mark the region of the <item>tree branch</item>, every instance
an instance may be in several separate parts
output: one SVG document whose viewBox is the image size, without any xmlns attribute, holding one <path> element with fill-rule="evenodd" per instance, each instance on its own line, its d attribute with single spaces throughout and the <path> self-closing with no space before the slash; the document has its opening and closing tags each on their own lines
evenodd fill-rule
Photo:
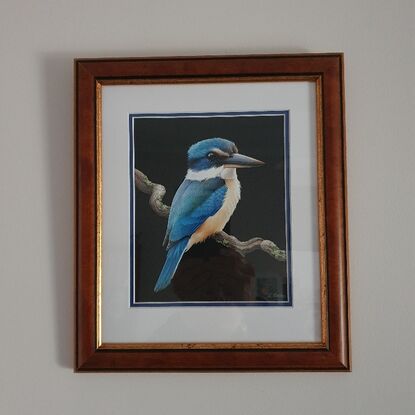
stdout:
<svg viewBox="0 0 415 415">
<path fill-rule="evenodd" d="M 258 237 L 253 238 L 247 241 L 241 241 L 223 231 L 222 231 L 212 236 L 213 239 L 224 246 L 233 249 L 242 255 L 245 255 L 256 250 L 261 250 L 263 251 L 278 261 L 286 261 L 286 255 L 285 251 L 278 248 L 272 241 L 263 239 Z M 165 188 L 163 185 L 151 182 L 146 175 L 135 168 L 135 185 L 137 189 L 146 194 L 150 195 L 149 204 L 153 211 L 160 217 L 168 218 L 170 210 L 169 206 L 164 204 L 162 200 L 166 192 Z"/>
</svg>

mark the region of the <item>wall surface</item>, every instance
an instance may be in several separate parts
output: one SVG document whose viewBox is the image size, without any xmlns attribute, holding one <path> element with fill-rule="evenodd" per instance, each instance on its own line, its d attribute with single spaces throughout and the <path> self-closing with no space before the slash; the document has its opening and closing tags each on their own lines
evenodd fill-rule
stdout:
<svg viewBox="0 0 415 415">
<path fill-rule="evenodd" d="M 26 414 L 242 414 L 392 414 L 407 415 L 415 413 L 415 312 L 415 237 L 414 128 L 415 14 L 413 1 L 366 0 L 275 1 L 212 0 L 204 2 L 192 0 L 105 0 L 0 0 L 0 9 L 0 277 L 1 356 L 0 361 L 0 414 Z M 353 373 L 141 374 L 74 374 L 72 369 L 73 341 L 73 142 L 73 84 L 72 61 L 74 57 L 316 52 L 345 51 L 346 83 Z"/>
</svg>

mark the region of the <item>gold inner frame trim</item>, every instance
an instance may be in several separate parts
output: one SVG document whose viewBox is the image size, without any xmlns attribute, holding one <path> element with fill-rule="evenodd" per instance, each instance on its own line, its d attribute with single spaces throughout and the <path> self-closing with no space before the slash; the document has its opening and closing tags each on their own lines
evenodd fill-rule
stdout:
<svg viewBox="0 0 415 415">
<path fill-rule="evenodd" d="M 327 256 L 325 221 L 324 190 L 323 112 L 322 93 L 322 75 L 312 74 L 310 75 L 276 76 L 230 76 L 226 77 L 216 76 L 177 78 L 109 79 L 96 79 L 96 163 L 97 167 L 96 176 L 96 244 L 97 248 L 96 257 L 96 347 L 99 350 L 229 350 L 266 349 L 283 350 L 314 349 L 328 349 L 328 310 L 327 287 L 327 268 L 326 264 Z M 102 86 L 109 85 L 176 84 L 203 83 L 235 83 L 258 82 L 301 82 L 299 81 L 315 82 L 316 108 L 316 136 L 317 158 L 317 193 L 320 282 L 321 324 L 321 342 L 197 342 L 191 343 L 187 342 L 133 343 L 102 343 L 102 336 Z"/>
<path fill-rule="evenodd" d="M 244 343 L 240 342 L 228 343 L 223 342 L 199 343 L 167 343 L 103 343 L 97 348 L 100 350 L 133 350 L 137 349 L 154 350 L 179 350 L 186 349 L 190 350 L 229 349 L 236 350 L 251 349 L 283 349 L 287 350 L 298 349 L 313 349 L 317 350 L 326 349 L 325 344 L 316 342 L 297 342 L 275 343 L 264 342 L 260 343 L 248 342 Z"/>
<path fill-rule="evenodd" d="M 101 84 L 97 82 L 96 85 L 96 164 L 97 168 L 96 179 L 96 224 L 97 228 L 96 235 L 96 244 L 97 248 L 96 257 L 97 258 L 96 267 L 96 343 L 98 347 L 102 343 L 101 338 L 102 340 L 102 88 Z"/>
</svg>

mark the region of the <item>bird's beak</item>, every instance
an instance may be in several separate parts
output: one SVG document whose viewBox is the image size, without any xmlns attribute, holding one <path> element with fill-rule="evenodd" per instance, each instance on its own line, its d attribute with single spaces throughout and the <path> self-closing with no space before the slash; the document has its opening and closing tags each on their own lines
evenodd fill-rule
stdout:
<svg viewBox="0 0 415 415">
<path fill-rule="evenodd" d="M 224 160 L 223 166 L 227 168 L 245 168 L 258 167 L 264 165 L 265 163 L 259 160 L 240 154 L 236 153 Z"/>
</svg>

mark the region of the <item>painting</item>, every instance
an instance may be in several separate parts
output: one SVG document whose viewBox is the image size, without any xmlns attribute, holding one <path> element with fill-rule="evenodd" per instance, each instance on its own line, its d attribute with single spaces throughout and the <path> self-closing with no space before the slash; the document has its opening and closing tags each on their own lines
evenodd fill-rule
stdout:
<svg viewBox="0 0 415 415">
<path fill-rule="evenodd" d="M 343 54 L 317 54 L 79 59 L 75 60 L 76 222 L 76 371 L 179 371 L 350 370 L 350 336 L 349 315 Z"/>
<path fill-rule="evenodd" d="M 130 114 L 131 156 L 133 167 L 131 177 L 131 205 L 132 211 L 131 306 L 199 305 L 290 306 L 292 301 L 290 273 L 289 136 L 289 111 L 248 111 L 221 113 L 142 114 Z M 157 191 L 153 182 L 164 186 L 166 194 L 160 202 L 167 205 L 160 207 L 139 189 L 150 183 L 154 186 L 147 189 L 151 196 Z M 268 247 L 265 251 L 261 249 L 261 243 Z"/>
</svg>

